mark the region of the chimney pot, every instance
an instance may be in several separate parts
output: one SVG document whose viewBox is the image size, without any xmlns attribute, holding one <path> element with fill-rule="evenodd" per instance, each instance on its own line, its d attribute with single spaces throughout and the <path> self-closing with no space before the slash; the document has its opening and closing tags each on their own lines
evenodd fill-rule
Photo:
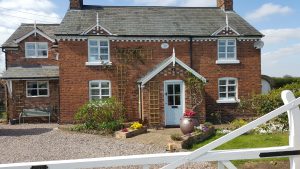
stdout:
<svg viewBox="0 0 300 169">
<path fill-rule="evenodd" d="M 233 0 L 217 0 L 217 7 L 218 7 L 226 11 L 232 11 L 233 9 Z"/>
<path fill-rule="evenodd" d="M 76 9 L 78 10 L 82 9 L 83 5 L 83 0 L 70 0 L 70 9 Z"/>
</svg>

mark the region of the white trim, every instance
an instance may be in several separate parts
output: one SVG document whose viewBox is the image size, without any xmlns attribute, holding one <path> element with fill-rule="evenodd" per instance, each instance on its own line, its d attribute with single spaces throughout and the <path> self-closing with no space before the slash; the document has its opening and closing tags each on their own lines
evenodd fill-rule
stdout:
<svg viewBox="0 0 300 169">
<path fill-rule="evenodd" d="M 218 81 L 218 97 L 219 99 L 215 102 L 220 103 L 237 103 L 241 101 L 238 98 L 238 79 L 233 77 L 222 77 L 224 78 L 219 78 Z M 220 81 L 222 80 L 226 80 L 226 84 L 225 85 L 221 85 L 226 87 L 226 91 L 221 93 L 226 93 L 226 98 L 221 98 L 220 95 Z M 235 86 L 235 98 L 229 98 L 228 95 L 229 94 L 228 87 L 231 86 Z M 235 84 L 233 85 L 229 85 L 229 80 L 234 80 L 235 82 Z"/>
<path fill-rule="evenodd" d="M 207 82 L 205 78 L 191 68 L 183 62 L 177 58 L 176 59 L 175 53 L 173 53 L 171 58 L 170 56 L 167 61 L 163 64 L 158 67 L 153 71 L 149 74 L 141 79 L 139 82 L 143 85 L 145 84 L 154 77 L 160 72 L 173 62 L 175 58 L 175 62 L 185 69 L 191 73 L 199 79 L 200 79 L 205 83 Z"/>
<path fill-rule="evenodd" d="M 114 34 L 113 34 L 108 30 L 102 26 L 100 26 L 102 25 L 98 23 L 90 27 L 86 30 L 81 33 L 80 35 L 86 35 L 95 28 L 98 29 L 99 27 L 109 34 L 110 35 L 116 35 Z"/>
<path fill-rule="evenodd" d="M 25 42 L 25 58 L 34 59 L 36 59 L 43 58 L 41 59 L 48 58 L 49 51 L 49 47 L 48 42 Z M 38 56 L 38 51 L 39 51 L 37 47 L 38 45 L 39 44 L 46 44 L 47 46 L 47 56 Z M 27 49 L 28 51 L 27 46 L 29 44 L 34 44 L 35 46 L 35 56 L 27 56 Z"/>
<path fill-rule="evenodd" d="M 224 26 L 220 28 L 211 35 L 212 36 L 219 36 L 217 35 L 223 31 L 223 30 L 227 30 L 227 29 L 232 31 L 238 36 L 242 34 L 239 33 L 234 29 L 232 27 L 228 25 L 229 26 L 225 25 L 227 26 Z"/>
<path fill-rule="evenodd" d="M 89 100 L 92 100 L 91 89 L 91 83 L 95 83 L 95 82 L 99 84 L 99 89 L 98 87 L 99 91 L 99 94 L 100 98 L 98 99 L 102 99 L 103 95 L 102 94 L 102 90 L 101 83 L 104 82 L 108 82 L 109 84 L 109 97 L 110 97 L 112 96 L 111 91 L 112 93 L 111 82 L 110 80 L 92 80 L 90 81 L 89 82 L 89 89 L 88 87 L 89 93 Z"/>
<path fill-rule="evenodd" d="M 50 41 L 54 43 L 55 41 L 56 40 L 49 37 L 49 36 L 37 29 L 35 29 L 32 31 L 20 38 L 15 40 L 16 43 L 18 43 L 22 41 L 31 35 L 34 34 L 38 33 L 39 34 Z"/>
<path fill-rule="evenodd" d="M 12 80 L 7 80 L 6 82 L 8 93 L 10 98 L 12 98 L 12 94 L 13 90 L 12 92 L 13 86 Z"/>
<path fill-rule="evenodd" d="M 50 92 L 49 81 L 33 80 L 35 81 L 26 81 L 26 97 L 29 98 L 37 98 L 44 97 L 48 97 L 50 96 Z M 29 96 L 28 93 L 28 83 L 30 82 L 36 82 L 37 84 L 37 89 L 36 87 L 37 92 L 37 96 Z M 39 95 L 39 89 L 38 85 L 39 87 L 39 82 L 46 82 L 47 84 L 47 91 L 47 95 Z M 45 90 L 46 88 L 42 88 L 41 90 Z M 32 88 L 30 89 L 34 89 L 36 88 Z"/>
<path fill-rule="evenodd" d="M 217 59 L 216 64 L 239 64 L 240 62 L 240 60 L 218 60 Z"/>
<path fill-rule="evenodd" d="M 109 40 L 105 38 L 90 38 L 92 39 L 88 39 L 88 61 L 86 63 L 87 66 L 93 66 L 104 65 L 108 65 L 110 64 L 111 66 L 110 57 L 110 40 Z M 100 59 L 96 61 L 89 61 L 90 59 L 90 41 L 93 41 L 91 40 L 96 41 L 97 41 L 98 53 L 99 56 L 98 56 Z M 100 57 L 101 52 L 100 41 L 107 41 L 108 45 L 108 59 L 102 61 Z"/>
</svg>

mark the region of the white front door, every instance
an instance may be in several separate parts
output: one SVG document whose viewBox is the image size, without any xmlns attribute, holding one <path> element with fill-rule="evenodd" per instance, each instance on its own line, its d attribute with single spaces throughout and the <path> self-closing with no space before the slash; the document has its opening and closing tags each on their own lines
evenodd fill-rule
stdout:
<svg viewBox="0 0 300 169">
<path fill-rule="evenodd" d="M 166 125 L 179 125 L 180 123 L 180 118 L 181 118 L 183 114 L 184 104 L 184 88 L 183 81 L 177 80 L 173 80 L 175 81 L 165 81 L 164 86 L 164 95 L 165 122 Z"/>
</svg>

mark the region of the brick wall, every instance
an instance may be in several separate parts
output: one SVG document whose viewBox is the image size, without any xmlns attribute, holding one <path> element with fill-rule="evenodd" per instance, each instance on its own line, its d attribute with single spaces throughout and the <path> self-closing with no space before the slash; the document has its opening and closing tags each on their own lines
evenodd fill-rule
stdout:
<svg viewBox="0 0 300 169">
<path fill-rule="evenodd" d="M 171 56 L 173 47 L 176 49 L 176 57 L 190 66 L 189 47 L 189 42 L 169 42 L 170 47 L 167 49 L 161 49 L 161 42 L 111 42 L 110 47 L 112 66 L 102 67 L 104 66 L 86 66 L 85 63 L 88 59 L 88 48 L 87 41 L 59 41 L 60 61 L 60 91 L 61 97 L 60 101 L 61 123 L 72 123 L 74 115 L 78 108 L 88 101 L 88 94 L 89 96 L 88 85 L 90 80 L 110 80 L 112 83 L 112 95 L 118 98 L 118 81 L 120 77 L 117 72 L 118 67 L 122 66 L 126 68 L 126 80 L 124 84 L 126 87 L 126 98 L 124 102 L 128 112 L 127 113 L 128 120 L 135 120 L 139 119 L 138 108 L 138 93 L 137 80 L 145 75 L 164 59 Z M 239 89 L 239 97 L 246 97 L 252 94 L 260 92 L 260 76 L 261 72 L 260 55 L 260 50 L 254 49 L 252 41 L 237 41 L 238 49 L 237 47 L 238 58 L 241 63 L 236 65 L 218 65 L 215 63 L 217 59 L 217 41 L 193 42 L 193 68 L 196 70 L 209 81 L 205 86 L 206 98 L 206 109 L 208 113 L 213 113 L 220 110 L 220 112 L 227 121 L 232 117 L 241 116 L 249 116 L 247 115 L 235 114 L 233 111 L 237 104 L 224 105 L 215 103 L 218 98 L 218 78 L 225 77 L 233 77 L 238 78 Z M 134 48 L 145 49 L 148 53 L 146 59 L 127 59 L 123 60 L 118 57 L 118 53 L 116 49 Z M 172 78 L 161 78 L 159 81 Z"/>
</svg>

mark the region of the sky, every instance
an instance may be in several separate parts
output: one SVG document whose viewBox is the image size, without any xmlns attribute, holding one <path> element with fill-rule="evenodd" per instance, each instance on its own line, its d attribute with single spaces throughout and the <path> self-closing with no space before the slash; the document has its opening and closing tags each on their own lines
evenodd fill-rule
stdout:
<svg viewBox="0 0 300 169">
<path fill-rule="evenodd" d="M 298 0 L 241 0 L 234 0 L 234 10 L 256 28 L 266 36 L 263 39 L 265 45 L 262 51 L 262 74 L 263 74 L 275 77 L 281 77 L 287 75 L 300 77 L 300 1 Z M 38 23 L 59 23 L 68 9 L 69 4 L 69 0 L 0 0 L 0 44 L 4 43 L 7 38 L 12 34 L 21 23 L 34 23 L 35 21 Z M 84 0 L 84 4 L 97 5 L 128 6 L 142 6 L 146 5 L 155 6 L 184 6 L 199 7 L 216 6 L 216 0 Z M 0 51 L 0 71 L 5 70 L 4 61 L 4 54 Z"/>
</svg>

